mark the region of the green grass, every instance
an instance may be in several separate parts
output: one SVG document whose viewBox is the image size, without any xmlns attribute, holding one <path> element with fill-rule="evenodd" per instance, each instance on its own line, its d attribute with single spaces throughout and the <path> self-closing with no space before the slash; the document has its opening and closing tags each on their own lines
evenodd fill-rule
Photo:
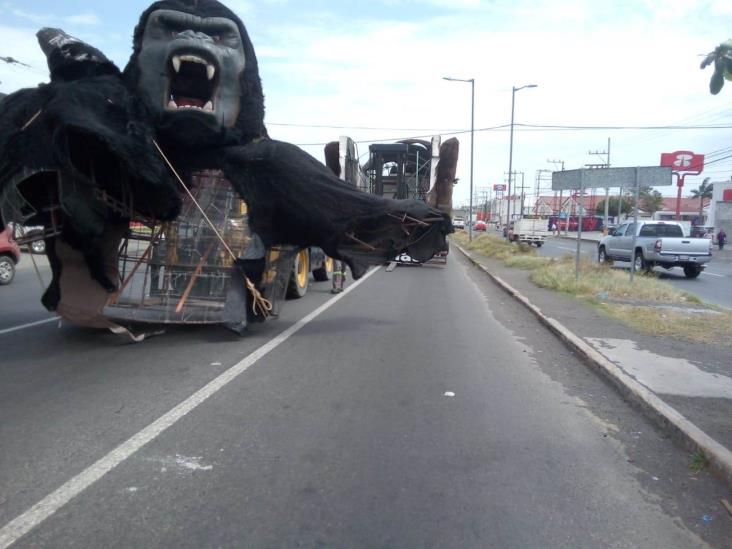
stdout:
<svg viewBox="0 0 732 549">
<path fill-rule="evenodd" d="M 691 454 L 691 461 L 689 465 L 689 468 L 694 474 L 698 474 L 709 466 L 709 460 L 702 450 L 698 450 Z"/>
</svg>

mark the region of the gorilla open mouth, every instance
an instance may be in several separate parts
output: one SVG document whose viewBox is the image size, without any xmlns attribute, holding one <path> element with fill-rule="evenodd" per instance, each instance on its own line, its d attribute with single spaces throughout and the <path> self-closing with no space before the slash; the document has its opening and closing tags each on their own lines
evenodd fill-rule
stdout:
<svg viewBox="0 0 732 549">
<path fill-rule="evenodd" d="M 168 80 L 169 86 L 165 100 L 166 110 L 194 109 L 206 113 L 213 114 L 217 108 L 218 70 L 213 61 L 207 59 L 198 53 L 186 52 L 178 52 L 171 55 L 167 65 Z"/>
</svg>

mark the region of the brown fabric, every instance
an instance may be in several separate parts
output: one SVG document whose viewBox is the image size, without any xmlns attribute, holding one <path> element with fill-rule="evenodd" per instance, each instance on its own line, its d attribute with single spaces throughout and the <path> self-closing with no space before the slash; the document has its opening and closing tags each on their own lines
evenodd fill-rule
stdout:
<svg viewBox="0 0 732 549">
<path fill-rule="evenodd" d="M 62 269 L 60 280 L 61 298 L 57 308 L 57 313 L 64 319 L 78 326 L 94 328 L 109 328 L 117 326 L 102 316 L 102 312 L 109 299 L 114 295 L 107 292 L 89 275 L 89 269 L 83 255 L 58 238 L 56 244 L 56 252 L 61 263 Z M 125 231 L 125 227 L 113 226 L 108 226 L 104 233 L 102 247 L 106 273 L 110 280 L 119 283 L 119 275 L 117 265 L 118 248 Z"/>
<path fill-rule="evenodd" d="M 434 186 L 427 194 L 427 204 L 431 207 L 436 208 L 445 213 L 452 216 L 452 200 L 453 188 L 456 178 L 456 171 L 459 152 L 459 141 L 455 138 L 450 138 L 443 143 L 440 148 L 440 156 L 436 171 L 436 178 Z"/>
</svg>

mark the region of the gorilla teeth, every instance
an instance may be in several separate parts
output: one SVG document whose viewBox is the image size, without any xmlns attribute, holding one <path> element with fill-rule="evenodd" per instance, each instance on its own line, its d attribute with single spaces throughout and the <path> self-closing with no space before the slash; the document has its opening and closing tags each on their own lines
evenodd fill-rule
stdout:
<svg viewBox="0 0 732 549">
<path fill-rule="evenodd" d="M 215 75 L 215 70 L 216 70 L 214 66 L 208 63 L 207 68 L 207 74 L 208 80 L 213 80 L 213 79 Z"/>
<path fill-rule="evenodd" d="M 178 107 L 177 103 L 173 100 L 171 99 L 168 104 L 168 108 L 171 109 L 177 109 Z"/>
<path fill-rule="evenodd" d="M 174 56 L 172 59 L 172 64 L 174 69 L 176 73 L 180 72 L 181 62 L 181 58 L 178 56 Z"/>
<path fill-rule="evenodd" d="M 214 110 L 212 101 L 209 101 L 204 105 L 203 110 L 206 111 L 213 112 Z"/>
</svg>

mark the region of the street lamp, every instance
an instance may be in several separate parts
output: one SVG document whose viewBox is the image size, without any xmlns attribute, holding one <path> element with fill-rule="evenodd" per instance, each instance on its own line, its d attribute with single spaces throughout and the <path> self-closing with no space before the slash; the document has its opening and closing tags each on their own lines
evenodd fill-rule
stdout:
<svg viewBox="0 0 732 549">
<path fill-rule="evenodd" d="M 539 86 L 533 84 L 529 84 L 519 87 L 512 87 L 512 103 L 511 114 L 510 137 L 509 167 L 508 180 L 508 196 L 507 215 L 509 227 L 510 227 L 511 215 L 512 170 L 513 145 L 514 123 L 515 97 L 516 92 L 526 88 L 535 88 Z M 506 232 L 508 238 L 508 229 Z"/>
<path fill-rule="evenodd" d="M 472 229 L 473 193 L 473 170 L 474 148 L 474 91 L 475 79 L 463 79 L 448 77 L 443 77 L 443 80 L 461 82 L 469 82 L 471 85 L 471 143 L 470 166 L 470 179 L 469 183 L 470 189 L 469 214 L 468 219 L 469 225 L 469 242 L 472 241 Z"/>
</svg>

